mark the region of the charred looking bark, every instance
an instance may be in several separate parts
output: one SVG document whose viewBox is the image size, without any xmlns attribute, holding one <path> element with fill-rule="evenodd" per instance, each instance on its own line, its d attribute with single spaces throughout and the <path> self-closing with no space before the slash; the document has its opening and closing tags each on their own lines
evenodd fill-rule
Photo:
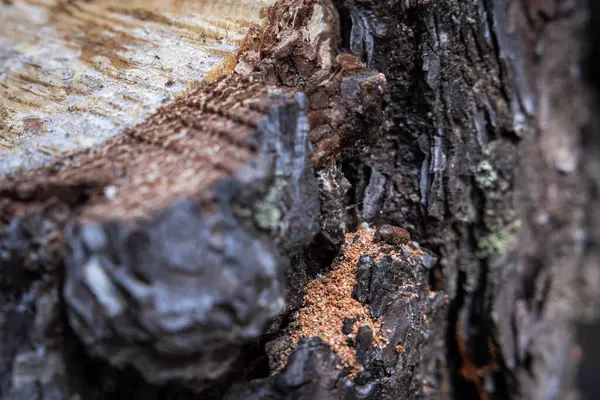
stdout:
<svg viewBox="0 0 600 400">
<path fill-rule="evenodd" d="M 591 315 L 597 295 L 597 218 L 595 209 L 597 172 L 594 157 L 598 140 L 590 133 L 595 129 L 581 75 L 587 6 L 581 2 L 508 0 L 426 1 L 323 0 L 298 3 L 281 1 L 269 11 L 269 24 L 244 51 L 234 74 L 162 109 L 148 121 L 97 150 L 4 180 L 0 186 L 3 197 L 2 266 L 0 394 L 4 398 L 184 398 L 198 396 L 233 399 L 305 399 L 520 398 L 553 399 L 575 394 L 573 382 L 577 353 L 573 337 L 576 320 Z M 358 372 L 341 364 L 332 344 L 315 337 L 303 338 L 288 348 L 299 327 L 304 297 L 311 283 L 330 273 L 332 253 L 343 259 L 358 239 L 347 233 L 364 229 L 364 224 L 401 226 L 435 254 L 408 246 L 383 249 L 356 262 L 356 282 L 351 295 L 382 325 L 382 345 L 373 345 L 380 333 L 349 318 L 340 328 L 362 369 Z M 173 178 L 197 167 L 214 172 L 201 181 L 172 187 L 167 196 L 143 177 L 151 160 L 161 160 L 157 171 Z M 204 136 L 233 152 L 206 160 Z M 118 190 L 113 204 L 105 199 Z M 283 287 L 290 285 L 285 302 Z"/>
<path fill-rule="evenodd" d="M 587 123 L 585 96 L 579 71 L 584 54 L 583 32 L 586 16 L 586 4 L 575 2 L 482 1 L 476 2 L 393 2 L 345 1 L 339 3 L 351 20 L 347 46 L 355 52 L 357 36 L 352 33 L 359 18 L 363 49 L 372 49 L 365 57 L 370 66 L 385 73 L 390 89 L 390 101 L 387 109 L 388 133 L 372 148 L 353 160 L 354 170 L 372 170 L 360 186 L 351 181 L 354 188 L 367 188 L 354 194 L 356 203 L 370 204 L 373 176 L 384 175 L 385 185 L 379 184 L 381 204 L 375 223 L 390 223 L 406 227 L 441 256 L 439 267 L 432 275 L 434 287 L 442 286 L 452 300 L 445 322 L 446 337 L 433 339 L 423 352 L 425 376 L 438 376 L 430 381 L 445 382 L 455 398 L 494 397 L 557 398 L 569 393 L 573 362 L 573 322 L 578 318 L 574 311 L 585 300 L 578 295 L 581 276 L 595 275 L 596 265 L 584 261 L 585 234 L 594 219 L 585 220 L 587 198 L 581 139 Z M 436 368 L 435 358 L 450 368 L 447 373 Z M 445 340 L 445 346 L 435 346 L 435 341 Z"/>
</svg>

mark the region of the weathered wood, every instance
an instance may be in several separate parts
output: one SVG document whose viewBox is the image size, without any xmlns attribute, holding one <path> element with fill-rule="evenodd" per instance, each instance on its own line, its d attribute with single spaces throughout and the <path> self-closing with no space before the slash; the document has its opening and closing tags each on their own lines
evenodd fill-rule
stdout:
<svg viewBox="0 0 600 400">
<path fill-rule="evenodd" d="M 163 104 L 172 100 L 177 95 L 207 79 L 215 79 L 221 69 L 231 69 L 240 43 L 250 27 L 260 23 L 262 9 L 272 4 L 272 0 L 210 1 L 69 1 L 59 0 L 0 2 L 0 176 L 21 167 L 32 167 L 51 160 L 61 153 L 94 146 L 115 135 L 125 127 L 137 124 Z"/>
<path fill-rule="evenodd" d="M 231 74 L 171 102 L 131 129 L 126 130 L 99 146 L 1 180 L 2 301 L 0 377 L 2 395 L 94 399 L 117 395 L 130 398 L 190 398 L 198 396 L 233 399 L 283 399 L 564 398 L 577 394 L 572 382 L 578 354 L 573 335 L 576 320 L 590 316 L 598 295 L 596 162 L 597 140 L 586 131 L 596 128 L 578 67 L 584 56 L 583 29 L 588 10 L 583 2 L 506 0 L 462 1 L 280 0 L 266 12 L 266 24 L 247 39 Z M 436 255 L 411 243 L 372 242 L 373 226 L 399 225 Z M 84 375 L 82 365 L 89 365 L 93 376 Z M 285 304 L 282 286 L 287 282 L 289 289 Z"/>
<path fill-rule="evenodd" d="M 568 396 L 573 368 L 573 324 L 581 301 L 578 281 L 582 275 L 592 276 L 595 266 L 583 262 L 587 225 L 585 215 L 587 198 L 581 160 L 581 137 L 587 122 L 587 106 L 581 77 L 577 72 L 583 56 L 583 30 L 587 11 L 584 2 L 526 1 L 489 1 L 374 2 L 349 0 L 338 2 L 354 28 L 359 20 L 361 34 L 348 34 L 349 46 L 374 50 L 367 55 L 371 66 L 385 73 L 391 91 L 385 139 L 356 159 L 346 162 L 362 184 L 350 181 L 356 189 L 352 203 L 370 203 L 374 192 L 359 188 L 376 188 L 379 207 L 374 222 L 402 225 L 440 255 L 440 267 L 433 275 L 437 287 L 444 289 L 452 299 L 445 324 L 445 334 L 433 338 L 423 352 L 427 377 L 440 397 L 471 398 L 497 398 L 518 397 L 544 399 Z"/>
<path fill-rule="evenodd" d="M 319 207 L 309 141 L 309 111 L 305 96 L 297 92 L 303 88 L 311 98 L 320 97 L 322 106 L 337 106 L 338 114 L 319 117 L 322 127 L 330 121 L 339 143 L 322 146 L 315 140 L 320 157 L 326 160 L 339 156 L 344 144 L 368 119 L 380 124 L 385 81 L 382 75 L 367 71 L 356 57 L 335 57 L 333 10 L 318 4 L 281 4 L 270 17 L 270 25 L 260 35 L 248 38 L 237 72 L 175 100 L 142 123 L 93 148 L 57 158 L 48 165 L 11 174 L 0 183 L 3 199 L 2 217 L 11 224 L 4 230 L 5 270 L 15 271 L 31 249 L 40 246 L 45 253 L 47 244 L 36 235 L 24 235 L 29 219 L 46 221 L 48 201 L 67 205 L 65 220 L 49 228 L 59 241 L 59 259 L 65 263 L 63 294 L 70 327 L 90 354 L 118 368 L 132 367 L 150 383 L 202 391 L 218 388 L 238 374 L 242 346 L 259 338 L 267 322 L 283 311 L 286 257 L 293 256 L 318 232 Z M 36 392 L 43 383 L 31 368 L 50 368 L 49 375 L 59 375 L 60 395 L 103 396 L 102 386 L 85 394 L 58 372 L 77 368 L 59 354 L 64 350 L 64 334 L 58 333 L 56 369 L 37 358 L 17 369 L 14 360 L 31 359 L 30 352 L 7 340 L 5 345 L 17 348 L 5 361 L 3 394 L 20 397 Z M 23 278 L 18 273 L 8 277 L 8 286 L 20 283 L 38 296 L 36 281 L 46 278 L 55 289 L 63 280 L 40 262 L 31 267 L 37 275 Z M 287 74 L 293 84 L 285 88 L 269 72 L 284 65 L 279 59 L 294 55 L 304 68 Z M 35 332 L 36 347 L 49 351 L 51 336 Z M 293 14 L 286 25 L 278 22 Z"/>
</svg>

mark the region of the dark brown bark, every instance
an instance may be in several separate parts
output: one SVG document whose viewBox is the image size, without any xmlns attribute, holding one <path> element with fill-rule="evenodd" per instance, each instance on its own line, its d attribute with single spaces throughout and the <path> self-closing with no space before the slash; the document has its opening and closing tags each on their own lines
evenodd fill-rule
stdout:
<svg viewBox="0 0 600 400">
<path fill-rule="evenodd" d="M 586 219 L 588 200 L 582 148 L 583 131 L 588 121 L 580 68 L 584 53 L 583 29 L 586 17 L 586 4 L 574 2 L 527 2 L 523 1 L 437 2 L 406 4 L 356 1 L 343 3 L 353 19 L 361 18 L 374 27 L 384 24 L 392 29 L 385 35 L 371 34 L 375 44 L 370 66 L 384 72 L 391 88 L 390 131 L 371 153 L 350 163 L 355 171 L 374 170 L 388 177 L 377 221 L 406 226 L 440 255 L 440 267 L 435 278 L 452 299 L 446 324 L 445 353 L 437 353 L 442 365 L 447 363 L 452 393 L 456 398 L 522 396 L 526 398 L 551 398 L 567 396 L 573 363 L 573 325 L 582 302 L 581 293 L 582 276 L 595 275 L 596 263 L 584 263 L 587 225 L 598 219 Z M 437 356 L 424 351 L 425 360 Z M 586 280 L 592 288 L 598 281 Z M 358 192 L 356 202 L 364 197 Z"/>
<path fill-rule="evenodd" d="M 144 123 L 98 149 L 2 181 L 2 293 L 0 394 L 9 398 L 149 398 L 305 399 L 520 398 L 543 399 L 574 398 L 578 348 L 574 338 L 577 321 L 594 318 L 598 297 L 598 178 L 595 103 L 585 85 L 581 66 L 586 56 L 585 28 L 590 11 L 584 1 L 528 0 L 430 1 L 323 0 L 299 2 L 281 1 L 269 11 L 269 24 L 245 45 L 236 73 L 164 107 Z M 363 369 L 355 377 L 321 337 L 304 338 L 290 348 L 308 282 L 328 273 L 333 256 L 352 250 L 353 233 L 366 225 L 403 227 L 427 250 L 418 252 L 399 243 L 382 243 L 378 255 L 360 257 L 353 298 L 370 308 L 371 317 L 385 328 L 380 334 L 363 325 L 350 337 L 356 322 L 349 318 L 341 328 Z M 146 164 L 156 162 L 156 172 L 172 179 L 187 169 L 216 171 L 206 182 L 166 188 L 146 183 Z M 203 157 L 201 137 L 213 137 L 237 159 Z M 102 189 L 108 186 L 119 190 L 112 206 Z M 180 141 L 177 135 L 184 127 L 195 133 Z M 380 347 L 373 344 L 378 333 L 388 342 Z M 281 287 L 289 285 L 285 305 Z M 170 151 L 179 157 L 168 165 Z M 115 172 L 115 164 L 130 175 Z"/>
</svg>

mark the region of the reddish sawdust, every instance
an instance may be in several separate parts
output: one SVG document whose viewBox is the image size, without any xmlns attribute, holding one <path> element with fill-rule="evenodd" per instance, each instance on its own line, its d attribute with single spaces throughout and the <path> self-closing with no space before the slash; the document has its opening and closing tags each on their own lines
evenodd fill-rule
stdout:
<svg viewBox="0 0 600 400">
<path fill-rule="evenodd" d="M 331 271 L 324 277 L 315 279 L 308 284 L 303 306 L 299 313 L 298 322 L 298 329 L 291 334 L 291 342 L 294 347 L 299 339 L 306 337 L 320 337 L 329 345 L 341 360 L 341 365 L 349 369 L 351 378 L 355 376 L 362 368 L 355 358 L 355 349 L 348 345 L 348 339 L 355 339 L 360 326 L 367 326 L 371 328 L 374 334 L 373 346 L 378 346 L 388 344 L 382 333 L 380 322 L 372 320 L 368 306 L 363 305 L 351 296 L 357 279 L 357 265 L 361 256 L 372 256 L 376 258 L 382 250 L 382 244 L 373 242 L 374 229 L 366 229 L 347 234 L 341 252 L 334 261 Z M 343 320 L 347 318 L 357 318 L 351 333 L 347 335 L 342 333 Z M 394 257 L 394 253 L 389 254 Z"/>
<path fill-rule="evenodd" d="M 488 395 L 483 385 L 482 378 L 498 369 L 497 361 L 496 348 L 490 337 L 489 342 L 489 354 L 490 360 L 489 364 L 482 366 L 477 366 L 470 360 L 469 353 L 465 341 L 460 333 L 457 322 L 457 329 L 456 338 L 459 352 L 462 359 L 462 364 L 459 372 L 464 379 L 473 383 L 479 395 L 479 400 L 488 400 Z"/>
</svg>

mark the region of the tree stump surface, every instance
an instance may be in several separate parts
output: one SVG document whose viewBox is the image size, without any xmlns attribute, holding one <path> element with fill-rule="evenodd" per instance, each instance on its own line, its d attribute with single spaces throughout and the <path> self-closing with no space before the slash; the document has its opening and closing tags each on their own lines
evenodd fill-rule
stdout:
<svg viewBox="0 0 600 400">
<path fill-rule="evenodd" d="M 271 5 L 273 1 L 135 1 L 131 2 L 109 1 L 30 1 L 0 2 L 0 97 L 0 174 L 5 175 L 21 167 L 30 168 L 47 162 L 63 153 L 96 146 L 124 129 L 140 122 L 163 104 L 171 101 L 179 94 L 217 76 L 220 68 L 233 63 L 241 42 L 250 28 L 261 23 L 261 10 Z"/>
</svg>

